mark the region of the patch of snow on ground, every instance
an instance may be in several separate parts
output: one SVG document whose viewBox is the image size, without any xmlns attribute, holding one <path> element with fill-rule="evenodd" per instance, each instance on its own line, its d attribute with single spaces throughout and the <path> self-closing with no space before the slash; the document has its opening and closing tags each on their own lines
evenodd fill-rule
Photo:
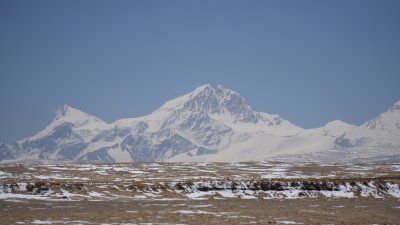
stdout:
<svg viewBox="0 0 400 225">
<path fill-rule="evenodd" d="M 34 175 L 33 177 L 40 179 L 46 180 L 47 179 L 64 180 L 89 180 L 89 178 L 85 177 L 62 177 L 57 174 L 52 174 L 54 175 Z"/>
<path fill-rule="evenodd" d="M 11 175 L 10 174 L 6 172 L 0 171 L 0 178 L 7 178 Z"/>
<path fill-rule="evenodd" d="M 211 207 L 214 205 L 210 204 L 208 205 L 190 205 L 187 207 L 192 208 L 202 208 Z"/>
<path fill-rule="evenodd" d="M 218 216 L 229 215 L 234 215 L 239 213 L 235 212 L 219 212 L 217 213 L 211 212 L 200 210 L 178 210 L 173 213 L 186 214 L 205 214 Z"/>
<path fill-rule="evenodd" d="M 96 171 L 94 172 L 100 175 L 109 175 L 109 173 L 104 170 L 98 170 L 100 171 Z"/>
<path fill-rule="evenodd" d="M 88 193 L 89 196 L 94 197 L 101 197 L 105 196 L 101 193 L 93 191 L 92 191 Z"/>
<path fill-rule="evenodd" d="M 279 223 L 282 224 L 303 224 L 301 223 L 297 223 L 293 221 L 286 220 L 282 220 L 280 221 L 276 221 L 279 225 Z"/>
<path fill-rule="evenodd" d="M 392 165 L 391 168 L 394 172 L 395 171 L 399 172 L 400 170 L 400 165 Z"/>
<path fill-rule="evenodd" d="M 0 193 L 0 199 L 11 199 L 15 198 L 22 199 L 29 199 L 42 200 L 49 199 L 49 196 L 45 195 L 39 195 L 23 194 L 5 193 Z"/>
<path fill-rule="evenodd" d="M 57 221 L 45 220 L 35 220 L 30 223 L 35 224 L 51 224 L 56 223 L 61 221 Z"/>
<path fill-rule="evenodd" d="M 399 185 L 397 184 L 386 183 L 386 184 L 388 188 L 388 191 L 387 189 L 388 194 L 392 196 L 393 197 L 400 198 L 400 192 Z"/>
</svg>

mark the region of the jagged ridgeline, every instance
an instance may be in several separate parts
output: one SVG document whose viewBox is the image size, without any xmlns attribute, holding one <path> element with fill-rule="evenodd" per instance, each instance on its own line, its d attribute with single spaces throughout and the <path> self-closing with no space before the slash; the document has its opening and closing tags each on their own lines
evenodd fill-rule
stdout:
<svg viewBox="0 0 400 225">
<path fill-rule="evenodd" d="M 336 120 L 320 128 L 304 129 L 293 124 L 277 115 L 254 111 L 242 96 L 235 92 L 220 86 L 204 85 L 197 88 L 192 92 L 167 102 L 147 116 L 123 119 L 111 123 L 107 123 L 98 118 L 67 105 L 63 107 L 53 121 L 44 130 L 33 136 L 11 144 L 0 144 L 0 161 L 5 162 L 73 162 L 77 163 L 92 162 L 141 162 L 164 161 L 223 161 L 227 162 L 257 160 L 293 154 L 295 159 L 317 152 L 312 159 L 317 161 L 321 158 L 334 160 L 364 159 L 382 161 L 389 160 L 400 161 L 400 102 L 396 103 L 386 112 L 360 126 L 356 126 Z M 342 159 L 341 155 L 346 155 L 346 159 Z"/>
</svg>

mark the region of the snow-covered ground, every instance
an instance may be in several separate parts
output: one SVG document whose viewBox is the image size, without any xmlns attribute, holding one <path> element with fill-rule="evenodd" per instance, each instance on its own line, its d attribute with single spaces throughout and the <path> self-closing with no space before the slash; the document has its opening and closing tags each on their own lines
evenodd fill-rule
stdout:
<svg viewBox="0 0 400 225">
<path fill-rule="evenodd" d="M 399 164 L 345 164 L 341 165 L 304 163 L 290 163 L 266 162 L 228 163 L 141 163 L 123 164 L 53 165 L 22 166 L 6 165 L 0 166 L 0 199 L 25 199 L 48 200 L 79 200 L 90 199 L 94 200 L 109 199 L 155 199 L 159 200 L 178 199 L 188 199 L 199 200 L 211 198 L 272 199 L 295 199 L 327 197 L 332 198 L 350 198 L 363 197 L 386 198 L 400 198 L 399 184 L 400 180 Z"/>
</svg>

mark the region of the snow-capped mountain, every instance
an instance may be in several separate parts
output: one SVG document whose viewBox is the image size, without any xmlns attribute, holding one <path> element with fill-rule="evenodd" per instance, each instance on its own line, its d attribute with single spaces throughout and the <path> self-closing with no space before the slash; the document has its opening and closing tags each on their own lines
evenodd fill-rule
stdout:
<svg viewBox="0 0 400 225">
<path fill-rule="evenodd" d="M 393 147 L 400 146 L 400 101 L 397 101 L 388 111 L 383 113 L 369 121 L 368 121 L 360 126 L 350 130 L 341 136 L 336 142 L 336 146 L 341 147 L 355 147 L 360 146 L 364 147 L 368 146 L 373 147 L 386 147 L 384 146 Z"/>
<path fill-rule="evenodd" d="M 118 162 L 141 161 L 234 161 L 257 160 L 284 154 L 298 154 L 314 152 L 329 149 L 336 149 L 375 146 L 400 148 L 400 101 L 387 111 L 374 119 L 358 127 L 337 120 L 315 129 L 304 129 L 294 125 L 277 115 L 254 111 L 244 98 L 237 93 L 221 86 L 204 85 L 197 88 L 192 92 L 167 102 L 152 113 L 144 117 L 123 119 L 111 123 L 107 123 L 98 118 L 66 105 L 60 111 L 55 118 L 44 130 L 33 136 L 11 144 L 0 144 L 0 160 L 8 162 L 17 161 L 85 162 Z"/>
</svg>

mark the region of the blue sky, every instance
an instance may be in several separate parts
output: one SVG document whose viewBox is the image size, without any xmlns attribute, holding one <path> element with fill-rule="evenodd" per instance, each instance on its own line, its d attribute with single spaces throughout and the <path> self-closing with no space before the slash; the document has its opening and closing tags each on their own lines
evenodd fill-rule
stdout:
<svg viewBox="0 0 400 225">
<path fill-rule="evenodd" d="M 111 122 L 120 118 L 141 116 L 151 112 L 167 100 L 182 95 L 205 83 L 218 84 L 236 91 L 245 97 L 255 110 L 278 114 L 297 125 L 307 128 L 317 127 L 335 119 L 358 125 L 383 112 L 400 98 L 400 1 L 232 1 L 35 1 L 1 0 L 0 8 L 0 142 L 10 142 L 34 134 L 44 128 L 55 116 L 54 112 L 65 103 Z"/>
</svg>

